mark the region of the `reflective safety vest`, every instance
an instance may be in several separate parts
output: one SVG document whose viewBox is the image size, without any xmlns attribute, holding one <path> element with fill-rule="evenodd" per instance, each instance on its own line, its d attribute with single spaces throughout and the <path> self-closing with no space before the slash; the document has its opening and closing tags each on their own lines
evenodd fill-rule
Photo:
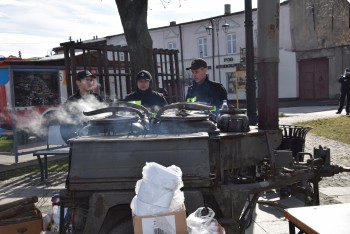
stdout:
<svg viewBox="0 0 350 234">
<path fill-rule="evenodd" d="M 131 101 L 127 101 L 130 103 L 137 104 L 138 105 L 142 105 L 142 104 L 141 100 L 135 100 Z"/>
<path fill-rule="evenodd" d="M 196 102 L 197 101 L 197 97 L 196 96 L 192 98 L 187 98 L 187 100 L 185 101 L 190 102 Z M 214 105 L 212 109 L 209 111 L 213 112 L 216 112 L 216 106 Z"/>
<path fill-rule="evenodd" d="M 197 97 L 196 96 L 192 98 L 187 98 L 187 102 L 196 102 L 197 101 Z"/>
</svg>

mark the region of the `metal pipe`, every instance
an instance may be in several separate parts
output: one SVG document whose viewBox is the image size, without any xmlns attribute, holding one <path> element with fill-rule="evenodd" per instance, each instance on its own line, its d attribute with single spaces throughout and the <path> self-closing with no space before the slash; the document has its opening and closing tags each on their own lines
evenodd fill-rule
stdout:
<svg viewBox="0 0 350 234">
<path fill-rule="evenodd" d="M 218 58 L 218 62 L 219 78 L 219 83 L 221 83 L 221 75 L 220 60 L 220 52 L 219 41 L 218 30 L 219 32 L 218 22 L 216 26 L 217 42 Z"/>
<path fill-rule="evenodd" d="M 247 78 L 246 82 L 247 114 L 249 119 L 250 125 L 256 125 L 257 123 L 256 97 L 256 87 L 254 67 L 254 54 L 253 31 L 252 8 L 252 4 L 251 0 L 245 0 L 245 23 L 246 45 L 246 74 Z M 238 108 L 238 103 L 237 106 Z"/>
<path fill-rule="evenodd" d="M 215 27 L 216 34 L 217 46 L 218 65 L 219 75 L 219 83 L 221 83 L 221 74 L 220 55 L 220 49 L 219 34 L 218 34 L 220 29 L 219 25 L 220 21 L 224 18 L 220 18 L 218 19 L 210 19 L 210 22 L 211 26 L 209 26 L 206 28 L 209 35 L 210 35 L 211 31 L 213 31 Z M 212 60 L 213 66 L 212 64 L 213 70 L 213 79 L 215 82 L 215 64 L 214 59 L 215 55 L 214 50 L 214 32 L 212 32 Z M 226 33 L 229 26 L 226 22 L 223 26 L 223 28 L 225 32 Z"/>
<path fill-rule="evenodd" d="M 214 46 L 215 44 L 214 33 L 212 33 L 212 67 L 213 77 L 213 81 L 217 80 L 215 78 L 215 55 L 214 57 L 215 51 L 214 53 L 215 49 Z M 210 20 L 210 21 L 212 28 L 214 28 L 213 19 Z M 218 41 L 218 38 L 217 39 Z"/>
<path fill-rule="evenodd" d="M 183 80 L 185 77 L 185 69 L 184 62 L 185 64 L 183 53 L 184 55 L 183 50 L 184 52 L 183 47 L 183 38 L 182 29 L 181 25 L 178 25 L 179 29 L 180 39 L 180 49 L 181 53 L 180 53 L 182 64 L 181 63 L 182 75 Z M 182 82 L 183 89 L 185 89 L 185 84 L 186 83 Z M 183 97 L 182 95 L 181 100 L 185 98 L 184 94 L 183 92 Z"/>
<path fill-rule="evenodd" d="M 258 49 L 257 53 L 258 75 L 258 111 L 259 115 L 258 122 L 259 129 L 264 130 L 274 130 L 279 128 L 278 123 L 278 74 L 279 52 L 279 11 L 280 5 L 279 0 L 258 0 Z"/>
</svg>

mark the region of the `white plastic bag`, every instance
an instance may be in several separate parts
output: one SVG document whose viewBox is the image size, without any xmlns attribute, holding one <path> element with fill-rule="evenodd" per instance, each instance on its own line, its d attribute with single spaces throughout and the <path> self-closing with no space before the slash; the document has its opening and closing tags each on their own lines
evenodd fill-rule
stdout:
<svg viewBox="0 0 350 234">
<path fill-rule="evenodd" d="M 48 214 L 47 215 L 43 217 L 43 227 L 45 231 L 55 232 L 59 232 L 60 218 L 60 206 L 58 205 L 53 205 L 48 212 Z M 64 216 L 68 215 L 67 214 L 68 208 L 64 208 Z"/>
<path fill-rule="evenodd" d="M 43 218 L 44 226 L 44 230 L 45 230 L 53 232 L 58 232 L 59 230 L 60 211 L 60 206 L 59 206 L 56 205 L 52 206 L 47 215 Z"/>
<path fill-rule="evenodd" d="M 215 213 L 211 208 L 207 207 L 200 207 L 194 212 L 189 215 L 186 220 L 187 222 L 187 228 L 188 234 L 224 234 L 226 233 L 224 228 L 220 225 L 214 217 Z M 206 208 L 208 212 L 204 212 Z"/>
<path fill-rule="evenodd" d="M 154 184 L 160 187 L 174 191 L 182 187 L 183 187 L 182 176 L 182 172 L 180 168 L 174 165 L 167 167 L 165 167 L 157 163 L 153 162 L 146 162 L 146 164 L 143 168 L 142 175 L 143 173 L 143 180 L 151 181 Z"/>
<path fill-rule="evenodd" d="M 173 199 L 175 191 L 164 188 L 154 184 L 150 181 L 142 179 L 144 180 L 138 180 L 135 190 L 138 197 L 138 199 L 142 200 L 144 202 L 158 206 L 163 207 L 169 207 Z"/>
</svg>

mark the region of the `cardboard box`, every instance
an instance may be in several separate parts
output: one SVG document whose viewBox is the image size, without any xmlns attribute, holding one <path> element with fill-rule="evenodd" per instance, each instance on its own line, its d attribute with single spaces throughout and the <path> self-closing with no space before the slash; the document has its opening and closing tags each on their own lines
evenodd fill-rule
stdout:
<svg viewBox="0 0 350 234">
<path fill-rule="evenodd" d="M 0 228 L 0 234 L 15 234 L 19 233 L 30 234 L 40 234 L 43 230 L 43 221 L 41 212 L 37 208 L 38 216 L 39 217 L 26 221 L 5 225 L 1 225 Z"/>
<path fill-rule="evenodd" d="M 156 233 L 177 234 L 187 234 L 186 211 L 184 208 L 183 210 L 176 212 L 169 213 L 157 216 L 134 216 L 133 218 L 134 234 L 152 234 Z"/>
</svg>

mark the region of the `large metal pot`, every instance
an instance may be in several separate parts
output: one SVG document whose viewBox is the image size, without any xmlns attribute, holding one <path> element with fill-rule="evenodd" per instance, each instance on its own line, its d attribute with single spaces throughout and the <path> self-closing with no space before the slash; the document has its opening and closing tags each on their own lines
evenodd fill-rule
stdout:
<svg viewBox="0 0 350 234">
<path fill-rule="evenodd" d="M 219 132 L 214 122 L 210 120 L 211 116 L 210 111 L 213 107 L 204 104 L 198 103 L 194 103 L 180 102 L 165 106 L 158 111 L 154 121 L 152 125 L 152 132 L 159 134 L 176 134 L 185 133 L 206 132 L 216 134 Z"/>
<path fill-rule="evenodd" d="M 112 106 L 100 109 L 92 111 L 82 113 L 87 116 L 101 115 L 99 114 L 112 113 L 106 117 L 100 118 L 90 119 L 89 124 L 79 131 L 79 135 L 116 135 L 139 134 L 144 132 L 148 128 L 146 127 L 148 120 L 143 112 L 133 107 L 123 106 Z"/>
</svg>

